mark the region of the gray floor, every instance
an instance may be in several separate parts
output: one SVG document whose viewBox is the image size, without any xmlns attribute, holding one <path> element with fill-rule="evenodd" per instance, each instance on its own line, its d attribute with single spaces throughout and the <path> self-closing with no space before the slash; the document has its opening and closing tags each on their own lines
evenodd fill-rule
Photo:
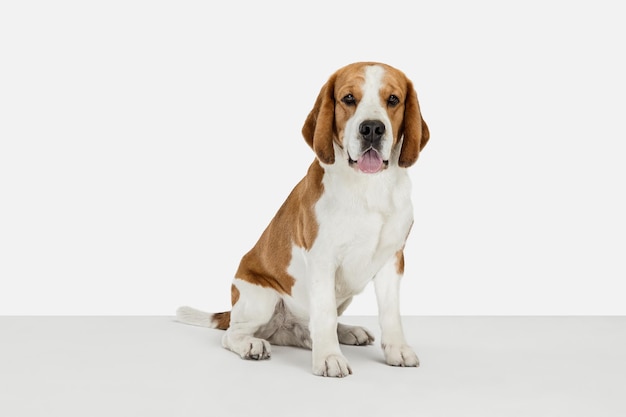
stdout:
<svg viewBox="0 0 626 417">
<path fill-rule="evenodd" d="M 313 376 L 310 372 L 310 351 L 286 347 L 274 347 L 272 360 L 260 362 L 245 361 L 220 347 L 221 331 L 181 325 L 169 317 L 0 317 L 0 416 L 14 417 L 23 416 L 152 416 L 392 416 L 533 416 L 621 416 L 626 416 L 626 317 L 408 317 L 404 318 L 407 336 L 423 363 L 418 369 L 395 368 L 384 365 L 380 346 L 342 347 L 355 373 L 345 379 L 331 379 Z M 346 317 L 341 322 L 365 325 L 379 335 L 375 317 Z"/>
</svg>

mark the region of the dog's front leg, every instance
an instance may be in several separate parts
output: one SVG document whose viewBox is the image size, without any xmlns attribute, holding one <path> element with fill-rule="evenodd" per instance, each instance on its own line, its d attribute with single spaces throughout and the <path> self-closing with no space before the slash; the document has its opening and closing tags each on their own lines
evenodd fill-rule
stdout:
<svg viewBox="0 0 626 417">
<path fill-rule="evenodd" d="M 381 328 L 381 343 L 387 364 L 394 366 L 401 366 L 414 367 L 419 366 L 419 361 L 416 355 L 410 346 L 406 342 L 401 321 L 399 309 L 399 289 L 400 283 L 403 273 L 403 253 L 400 251 L 388 261 L 376 275 L 374 279 L 375 289 L 378 304 L 379 314 L 379 320 Z"/>
<path fill-rule="evenodd" d="M 310 329 L 312 344 L 312 370 L 315 375 L 335 377 L 344 377 L 352 373 L 350 366 L 340 350 L 337 332 L 337 309 L 335 293 L 335 271 L 327 268 L 323 268 L 309 271 L 309 285 Z"/>
</svg>

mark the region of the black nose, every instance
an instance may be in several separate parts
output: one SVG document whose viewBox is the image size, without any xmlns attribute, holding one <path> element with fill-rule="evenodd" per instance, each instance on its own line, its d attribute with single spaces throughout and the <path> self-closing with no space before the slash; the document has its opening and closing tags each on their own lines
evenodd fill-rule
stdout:
<svg viewBox="0 0 626 417">
<path fill-rule="evenodd" d="M 359 132 L 362 136 L 364 140 L 372 144 L 380 142 L 382 137 L 385 132 L 385 125 L 381 121 L 377 120 L 366 120 L 360 124 L 359 128 Z"/>
</svg>

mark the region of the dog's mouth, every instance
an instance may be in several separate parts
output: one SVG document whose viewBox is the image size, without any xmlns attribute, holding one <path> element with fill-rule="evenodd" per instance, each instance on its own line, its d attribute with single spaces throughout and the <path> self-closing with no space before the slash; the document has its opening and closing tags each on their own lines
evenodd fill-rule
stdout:
<svg viewBox="0 0 626 417">
<path fill-rule="evenodd" d="M 379 152 L 372 147 L 365 152 L 355 161 L 348 155 L 349 164 L 354 167 L 355 163 L 359 171 L 366 173 L 376 173 L 380 171 L 384 168 L 388 166 L 389 160 L 383 160 Z"/>
</svg>

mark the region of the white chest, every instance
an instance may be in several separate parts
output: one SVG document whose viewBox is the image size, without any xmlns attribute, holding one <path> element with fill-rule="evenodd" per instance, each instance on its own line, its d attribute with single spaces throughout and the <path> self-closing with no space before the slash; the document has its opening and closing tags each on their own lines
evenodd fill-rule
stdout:
<svg viewBox="0 0 626 417">
<path fill-rule="evenodd" d="M 359 175 L 352 177 L 324 180 L 324 193 L 315 208 L 320 226 L 316 241 L 310 252 L 310 262 L 330 262 L 334 269 L 337 293 L 337 298 L 347 298 L 360 292 L 381 268 L 388 261 L 403 247 L 413 220 L 413 209 L 410 198 L 411 192 L 410 181 L 405 171 L 396 169 L 369 176 Z"/>
</svg>

